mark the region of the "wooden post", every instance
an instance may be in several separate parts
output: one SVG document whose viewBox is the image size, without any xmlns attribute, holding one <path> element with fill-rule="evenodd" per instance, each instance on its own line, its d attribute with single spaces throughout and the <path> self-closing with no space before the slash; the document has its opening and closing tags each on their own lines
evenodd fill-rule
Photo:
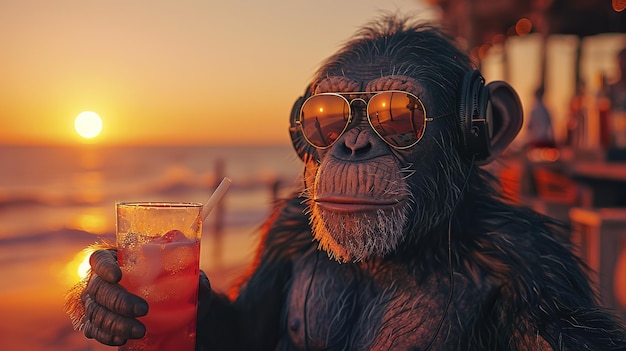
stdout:
<svg viewBox="0 0 626 351">
<path fill-rule="evenodd" d="M 270 185 L 271 199 L 273 204 L 275 204 L 279 199 L 279 194 L 281 186 L 281 182 L 279 177 L 278 179 L 278 177 L 272 181 Z"/>
</svg>

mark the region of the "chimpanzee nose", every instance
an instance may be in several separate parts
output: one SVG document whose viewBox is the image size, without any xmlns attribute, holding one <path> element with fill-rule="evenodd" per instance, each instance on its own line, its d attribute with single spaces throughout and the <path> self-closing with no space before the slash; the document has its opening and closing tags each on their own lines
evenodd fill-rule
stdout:
<svg viewBox="0 0 626 351">
<path fill-rule="evenodd" d="M 332 147 L 330 151 L 332 155 L 338 159 L 346 161 L 361 161 L 374 158 L 388 153 L 387 145 L 383 141 L 373 130 L 367 118 L 367 106 L 365 102 L 361 100 L 355 100 L 352 104 L 352 120 L 348 128 Z"/>
</svg>

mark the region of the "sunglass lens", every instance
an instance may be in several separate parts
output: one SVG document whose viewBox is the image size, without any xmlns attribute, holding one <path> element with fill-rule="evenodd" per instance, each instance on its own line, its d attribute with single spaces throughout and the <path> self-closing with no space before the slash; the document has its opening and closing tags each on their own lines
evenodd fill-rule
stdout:
<svg viewBox="0 0 626 351">
<path fill-rule="evenodd" d="M 423 105 L 419 99 L 411 94 L 400 92 L 384 92 L 376 95 L 369 101 L 368 109 L 368 113 L 372 126 L 379 136 L 391 145 L 398 147 L 405 147 L 412 146 L 420 140 L 425 128 L 425 111 Z"/>
<path fill-rule="evenodd" d="M 323 95 L 316 95 L 306 100 L 301 109 L 301 122 L 304 135 L 309 142 L 314 146 L 322 148 L 330 146 L 343 132 L 347 126 L 350 113 L 350 107 L 347 101 L 339 95 Z"/>
</svg>

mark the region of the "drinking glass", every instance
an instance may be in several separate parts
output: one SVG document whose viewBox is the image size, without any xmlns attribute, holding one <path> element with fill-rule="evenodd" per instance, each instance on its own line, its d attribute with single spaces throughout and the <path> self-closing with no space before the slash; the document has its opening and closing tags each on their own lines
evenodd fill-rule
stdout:
<svg viewBox="0 0 626 351">
<path fill-rule="evenodd" d="M 118 349 L 122 351 L 159 351 L 168 350 L 193 351 L 195 347 L 199 270 L 200 242 L 202 227 L 202 203 L 148 202 L 121 202 L 116 204 L 117 221 L 116 238 L 118 253 L 118 260 L 122 273 L 121 285 L 130 292 L 143 298 L 148 302 L 149 310 L 146 316 L 138 318 L 146 326 L 146 334 L 142 339 L 130 340 Z"/>
</svg>

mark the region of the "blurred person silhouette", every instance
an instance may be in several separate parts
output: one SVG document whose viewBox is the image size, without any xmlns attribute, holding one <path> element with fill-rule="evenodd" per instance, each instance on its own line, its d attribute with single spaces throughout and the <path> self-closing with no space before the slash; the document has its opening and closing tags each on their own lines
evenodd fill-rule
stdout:
<svg viewBox="0 0 626 351">
<path fill-rule="evenodd" d="M 611 102 L 612 108 L 617 110 L 626 111 L 626 47 L 618 52 L 616 59 L 619 72 L 619 79 L 615 82 L 609 85 L 609 95 Z"/>
<path fill-rule="evenodd" d="M 608 93 L 611 109 L 613 136 L 613 145 L 619 148 L 626 148 L 626 47 L 619 51 L 616 58 L 619 72 L 619 79 L 608 87 Z"/>
<path fill-rule="evenodd" d="M 576 91 L 569 104 L 569 113 L 566 128 L 567 130 L 566 145 L 576 148 L 583 144 L 585 124 L 585 117 L 587 113 L 585 91 L 586 93 L 586 84 L 584 80 L 580 80 L 576 86 Z"/>
<path fill-rule="evenodd" d="M 535 102 L 530 114 L 529 121 L 527 127 L 527 148 L 555 147 L 554 133 L 553 130 L 550 113 L 545 105 L 543 97 L 545 90 L 543 85 L 540 85 L 535 92 Z"/>
</svg>

